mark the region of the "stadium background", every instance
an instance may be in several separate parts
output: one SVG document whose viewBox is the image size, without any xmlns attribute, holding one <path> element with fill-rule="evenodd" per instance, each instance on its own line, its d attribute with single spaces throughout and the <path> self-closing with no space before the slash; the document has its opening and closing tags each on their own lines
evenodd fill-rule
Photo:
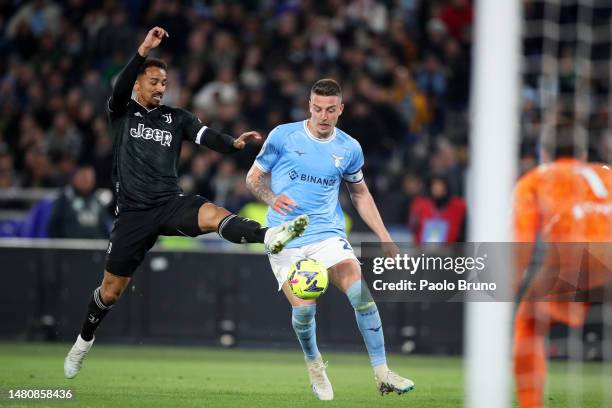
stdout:
<svg viewBox="0 0 612 408">
<path fill-rule="evenodd" d="M 149 26 L 161 25 L 172 34 L 155 54 L 169 62 L 169 87 L 163 103 L 193 110 L 209 126 L 236 135 L 249 128 L 267 133 L 279 123 L 301 120 L 307 115 L 308 92 L 313 81 L 328 76 L 340 79 L 347 108 L 339 126 L 360 141 L 367 156 L 366 174 L 388 224 L 402 226 L 406 222 L 409 200 L 401 186 L 412 195 L 418 194 L 418 181 L 401 183 L 408 174 L 424 183 L 431 172 L 449 177 L 453 193 L 461 194 L 467 132 L 465 117 L 468 101 L 472 8 L 468 5 L 456 9 L 448 2 L 265 2 L 237 2 L 121 1 L 101 2 L 69 1 L 64 3 L 43 1 L 14 6 L 12 2 L 3 2 L 2 37 L 2 116 L 1 135 L 3 156 L 0 183 L 3 188 L 59 187 L 67 183 L 76 165 L 87 162 L 95 167 L 98 187 L 110 188 L 111 146 L 104 111 L 114 77 L 134 52 Z M 252 146 L 246 152 L 227 157 L 186 144 L 183 148 L 180 170 L 184 189 L 201 194 L 237 212 L 252 198 L 244 188 L 244 170 L 249 168 L 260 146 Z M 354 230 L 365 229 L 359 222 Z"/>
<path fill-rule="evenodd" d="M 346 108 L 338 126 L 359 140 L 366 156 L 365 175 L 386 224 L 399 241 L 417 240 L 410 204 L 417 198 L 430 199 L 430 179 L 442 176 L 451 195 L 463 200 L 468 159 L 473 5 L 467 0 L 421 1 L 417 0 L 247 1 L 34 1 L 0 1 L 0 182 L 0 259 L 10 293 L 0 301 L 0 340 L 73 341 L 89 294 L 100 278 L 106 241 L 83 238 L 103 238 L 90 217 L 108 227 L 112 206 L 111 181 L 112 148 L 105 111 L 113 79 L 134 52 L 150 26 L 160 25 L 171 33 L 154 55 L 169 62 L 169 87 L 163 103 L 194 111 L 206 125 L 234 135 L 252 129 L 267 133 L 279 123 L 301 120 L 308 115 L 308 92 L 313 81 L 324 76 L 339 79 Z M 277 347 L 298 347 L 289 324 L 289 309 L 274 289 L 274 281 L 259 248 L 235 249 L 208 235 L 198 240 L 162 239 L 136 276 L 133 287 L 101 327 L 100 342 Z M 546 1 L 524 1 L 523 84 L 521 91 L 521 140 L 519 164 L 521 174 L 537 164 L 537 141 L 547 109 L 564 108 L 550 101 L 551 95 L 572 104 L 577 93 L 576 40 L 557 37 L 553 57 L 558 63 L 560 83 L 552 91 L 538 72 L 550 44 L 545 31 L 537 28 L 549 17 Z M 462 354 L 463 312 L 461 304 L 388 304 L 381 305 L 387 343 L 392 351 L 410 353 Z M 245 175 L 260 147 L 255 145 L 229 157 L 184 143 L 179 168 L 183 190 L 203 195 L 231 210 L 259 219 L 263 210 L 245 188 Z M 609 33 L 606 41 L 594 42 L 589 57 L 599 63 L 599 74 L 589 86 L 592 98 L 586 122 L 590 132 L 590 159 L 606 161 L 612 156 L 609 107 Z M 332 313 L 351 316 L 350 306 L 335 290 L 322 298 L 317 330 L 324 349 L 358 350 L 363 346 L 352 319 L 332 320 Z M 58 195 L 79 201 L 67 192 L 78 182 L 87 193 L 76 218 L 89 228 L 63 228 L 51 220 Z M 344 194 L 342 200 L 348 216 L 353 246 L 373 239 Z M 555 24 L 573 24 L 579 2 L 567 2 L 555 17 Z M 595 2 L 591 25 L 610 22 L 610 5 Z M 96 183 L 75 180 L 74 175 L 82 166 L 93 168 Z M 591 346 L 591 358 L 601 358 L 599 345 Z M 79 239 L 30 241 L 23 239 L 51 237 Z M 558 355 L 565 355 L 563 343 L 559 343 Z M 599 323 L 594 322 L 592 332 L 599 333 Z"/>
</svg>

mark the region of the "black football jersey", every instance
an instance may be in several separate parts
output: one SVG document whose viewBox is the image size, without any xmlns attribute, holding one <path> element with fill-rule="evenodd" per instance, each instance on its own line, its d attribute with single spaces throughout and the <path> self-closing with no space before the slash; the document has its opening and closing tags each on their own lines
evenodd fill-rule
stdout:
<svg viewBox="0 0 612 408">
<path fill-rule="evenodd" d="M 149 110 L 131 98 L 124 107 L 112 110 L 109 103 L 110 128 L 114 140 L 113 181 L 116 191 L 119 209 L 145 209 L 159 206 L 171 197 L 182 192 L 178 184 L 177 169 L 182 141 L 194 141 L 204 133 L 205 127 L 196 116 L 185 110 L 161 105 L 153 109 Z"/>
</svg>

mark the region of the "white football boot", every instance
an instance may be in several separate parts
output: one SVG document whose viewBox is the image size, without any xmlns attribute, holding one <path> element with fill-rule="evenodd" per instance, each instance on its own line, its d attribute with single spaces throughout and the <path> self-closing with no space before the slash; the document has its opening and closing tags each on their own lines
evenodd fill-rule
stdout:
<svg viewBox="0 0 612 408">
<path fill-rule="evenodd" d="M 383 395 L 394 392 L 400 395 L 412 390 L 415 386 L 414 382 L 411 380 L 400 376 L 391 370 L 384 364 L 374 368 L 375 374 L 375 380 L 380 393 Z"/>
<path fill-rule="evenodd" d="M 312 360 L 305 359 L 311 384 L 312 390 L 317 399 L 322 400 L 333 400 L 334 395 L 332 386 L 327 376 L 326 371 L 327 363 L 323 361 L 320 355 L 318 357 Z"/>
<path fill-rule="evenodd" d="M 308 224 L 308 216 L 303 214 L 276 227 L 269 228 L 266 232 L 264 241 L 266 248 L 270 253 L 275 254 L 283 250 L 288 243 L 294 239 L 302 235 Z"/>
<path fill-rule="evenodd" d="M 74 378 L 79 372 L 83 364 L 83 360 L 91 348 L 94 342 L 95 338 L 89 341 L 86 341 L 82 339 L 80 334 L 79 334 L 75 343 L 70 350 L 67 355 L 65 359 L 64 365 L 64 369 L 65 377 L 69 379 Z"/>
</svg>

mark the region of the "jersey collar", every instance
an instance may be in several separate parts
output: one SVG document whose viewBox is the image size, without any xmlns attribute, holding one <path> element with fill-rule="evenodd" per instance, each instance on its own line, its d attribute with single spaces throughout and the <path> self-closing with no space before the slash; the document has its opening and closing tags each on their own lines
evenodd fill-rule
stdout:
<svg viewBox="0 0 612 408">
<path fill-rule="evenodd" d="M 137 101 L 135 98 L 132 98 L 133 101 L 139 106 L 147 112 L 145 113 L 149 113 L 157 109 L 161 106 L 162 106 L 161 104 L 152 109 L 148 109 Z"/>
<path fill-rule="evenodd" d="M 315 141 L 319 143 L 328 143 L 335 139 L 336 135 L 336 128 L 334 127 L 332 134 L 329 138 L 325 139 L 320 139 L 315 137 L 310 131 L 307 126 L 307 120 L 303 120 L 303 126 L 306 133 L 308 137 Z"/>
</svg>

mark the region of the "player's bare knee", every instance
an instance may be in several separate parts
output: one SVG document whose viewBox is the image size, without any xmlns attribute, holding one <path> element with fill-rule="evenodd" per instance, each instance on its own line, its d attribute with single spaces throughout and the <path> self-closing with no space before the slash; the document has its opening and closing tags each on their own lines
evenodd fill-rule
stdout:
<svg viewBox="0 0 612 408">
<path fill-rule="evenodd" d="M 209 202 L 207 202 L 201 206 L 198 212 L 198 226 L 202 232 L 211 232 L 216 231 L 221 221 L 232 213 L 223 207 L 219 207 Z"/>
<path fill-rule="evenodd" d="M 111 287 L 107 286 L 102 286 L 100 290 L 100 296 L 102 301 L 106 306 L 110 306 L 114 304 L 118 300 L 121 295 L 122 291 L 115 288 Z"/>
<path fill-rule="evenodd" d="M 119 277 L 111 277 L 110 274 L 105 274 L 104 279 L 100 288 L 100 296 L 103 303 L 107 306 L 111 306 L 118 300 L 129 283 L 129 278 Z"/>
<path fill-rule="evenodd" d="M 347 291 L 349 287 L 361 279 L 361 273 L 360 266 L 353 260 L 345 260 L 329 268 L 330 281 L 343 292 Z"/>
<path fill-rule="evenodd" d="M 285 282 L 282 287 L 283 292 L 288 300 L 292 307 L 306 306 L 316 304 L 316 299 L 302 299 L 295 296 L 289 287 L 287 282 Z"/>
<path fill-rule="evenodd" d="M 303 299 L 299 298 L 293 294 L 289 288 L 288 287 L 285 293 L 288 300 L 291 305 L 291 306 L 295 307 L 311 305 L 316 304 L 316 300 L 312 299 Z"/>
<path fill-rule="evenodd" d="M 316 304 L 316 300 L 308 300 L 297 298 L 295 295 L 293 298 L 289 299 L 290 304 L 295 307 L 302 306 L 304 306 Z"/>
<path fill-rule="evenodd" d="M 345 290 L 356 282 L 360 280 L 361 278 L 361 273 L 359 269 L 355 270 L 356 269 L 351 269 L 350 271 L 346 273 L 343 279 L 344 286 Z"/>
</svg>

